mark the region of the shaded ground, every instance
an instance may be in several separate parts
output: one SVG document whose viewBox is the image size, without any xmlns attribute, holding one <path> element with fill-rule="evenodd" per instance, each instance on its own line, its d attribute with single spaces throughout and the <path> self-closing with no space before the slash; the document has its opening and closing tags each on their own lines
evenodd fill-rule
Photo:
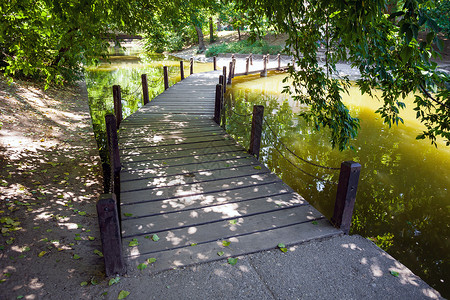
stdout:
<svg viewBox="0 0 450 300">
<path fill-rule="evenodd" d="M 0 225 L 2 232 L 0 239 L 0 299 L 14 299 L 23 295 L 25 299 L 49 298 L 60 299 L 65 295 L 79 296 L 80 282 L 103 277 L 103 260 L 93 251 L 101 249 L 95 205 L 98 196 L 101 190 L 100 163 L 92 130 L 86 92 L 82 87 L 52 88 L 44 92 L 42 88 L 26 82 L 17 82 L 10 86 L 0 79 L 0 118 L 2 127 L 0 132 Z"/>
</svg>

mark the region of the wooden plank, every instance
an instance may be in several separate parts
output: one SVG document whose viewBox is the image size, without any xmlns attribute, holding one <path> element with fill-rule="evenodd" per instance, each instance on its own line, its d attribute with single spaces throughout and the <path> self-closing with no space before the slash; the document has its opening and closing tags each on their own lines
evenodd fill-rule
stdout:
<svg viewBox="0 0 450 300">
<path fill-rule="evenodd" d="M 196 148 L 168 150 L 162 149 L 156 149 L 150 148 L 150 150 L 156 150 L 149 153 L 140 153 L 136 155 L 122 155 L 122 163 L 125 167 L 128 163 L 145 161 L 174 159 L 182 157 L 188 157 L 209 154 L 214 154 L 225 153 L 229 152 L 242 153 L 246 152 L 244 149 L 231 142 L 227 144 L 224 140 L 222 144 L 215 147 L 207 147 L 210 145 L 205 145 L 205 147 L 202 147 L 203 144 Z"/>
<path fill-rule="evenodd" d="M 186 140 L 181 139 L 179 140 L 173 140 L 161 141 L 161 143 L 156 142 L 152 143 L 148 143 L 136 144 L 137 145 L 132 144 L 120 145 L 119 144 L 121 153 L 126 150 L 132 150 L 140 148 L 163 147 L 175 145 L 179 145 L 192 144 L 213 142 L 223 140 L 229 136 L 223 135 L 213 135 L 211 136 L 196 137 Z M 232 138 L 228 138 L 229 141 Z"/>
<path fill-rule="evenodd" d="M 146 254 L 137 248 L 123 249 L 129 253 L 129 262 L 132 267 L 129 272 L 138 272 L 135 266 L 151 257 L 157 258 L 155 262 L 148 268 L 148 272 L 152 273 L 209 261 L 222 260 L 228 257 L 235 257 L 246 254 L 249 254 L 266 250 L 274 249 L 279 242 L 283 242 L 288 246 L 309 241 L 315 239 L 320 239 L 341 234 L 341 232 L 330 226 L 327 220 L 317 220 L 317 224 L 312 224 L 312 222 L 308 222 L 271 230 L 229 238 L 232 244 L 228 247 L 222 246 L 221 241 L 217 241 L 180 248 L 175 250 L 155 252 Z M 223 250 L 224 255 L 220 257 L 216 253 Z M 209 228 L 212 231 L 216 228 Z"/>
<path fill-rule="evenodd" d="M 144 174 L 146 170 L 157 169 L 165 169 L 169 171 L 168 167 L 182 166 L 194 164 L 200 164 L 196 170 L 202 170 L 208 168 L 203 163 L 230 161 L 232 162 L 220 164 L 220 168 L 225 166 L 232 167 L 244 164 L 250 164 L 247 162 L 240 162 L 240 160 L 253 158 L 251 156 L 240 151 L 231 151 L 227 152 L 221 151 L 216 153 L 206 153 L 202 155 L 187 155 L 180 157 L 170 157 L 167 159 L 155 159 L 140 161 L 134 161 L 126 163 L 122 163 L 122 171 L 124 176 L 135 172 Z M 258 163 L 253 160 L 252 159 L 253 163 Z M 214 165 L 216 168 L 218 165 Z M 123 177 L 122 180 L 126 180 Z"/>
<path fill-rule="evenodd" d="M 171 249 L 174 245 L 168 239 L 164 239 L 165 232 L 182 229 L 183 234 L 177 236 L 177 242 L 184 236 L 189 236 L 189 240 L 186 241 L 185 245 L 189 245 L 192 243 L 202 243 L 222 239 L 235 233 L 244 234 L 295 224 L 301 222 L 323 218 L 323 216 L 309 204 L 282 208 L 276 207 L 271 210 L 268 209 L 262 210 L 256 206 L 253 213 L 238 214 L 231 205 L 224 205 L 216 207 L 217 210 L 205 209 L 200 209 L 193 211 L 186 211 L 176 212 L 169 215 L 159 215 L 134 219 L 127 219 L 122 221 L 122 233 L 123 239 L 131 238 L 153 234 L 157 234 L 162 240 L 158 245 L 152 245 L 155 243 L 147 243 L 153 249 L 160 245 L 161 249 Z M 191 226 L 196 228 L 195 234 L 188 235 L 184 235 Z M 236 220 L 238 226 L 230 226 L 230 220 Z M 141 251 L 148 252 L 149 249 L 144 248 L 146 244 L 142 243 Z M 216 227 L 213 223 L 221 223 L 223 226 Z M 215 229 L 214 231 L 210 230 L 209 225 Z M 227 211 L 234 215 L 226 215 Z"/>
<path fill-rule="evenodd" d="M 186 184 L 182 186 L 168 187 L 148 189 L 145 189 L 137 191 L 123 192 L 121 194 L 121 205 L 150 201 L 169 199 L 181 197 L 194 196 L 202 194 L 208 194 L 223 191 L 242 188 L 243 187 L 254 187 L 257 191 L 258 186 L 273 183 L 271 182 L 281 181 L 275 174 L 261 174 L 259 175 L 255 175 L 239 177 L 228 179 L 218 180 L 213 182 Z"/>
<path fill-rule="evenodd" d="M 204 148 L 209 151 L 209 149 L 216 149 L 225 146 L 233 146 L 238 147 L 234 141 L 228 140 L 224 140 L 221 139 L 213 141 L 207 141 L 195 143 L 176 144 L 164 145 L 159 145 L 158 147 L 136 148 L 133 149 L 119 150 L 121 154 L 121 158 L 125 160 L 130 157 L 143 154 L 160 153 L 171 153 L 179 151 L 184 151 L 200 149 Z M 242 148 L 243 152 L 245 150 Z"/>
<path fill-rule="evenodd" d="M 214 132 L 210 131 L 204 132 L 197 132 L 186 134 L 181 133 L 177 134 L 173 133 L 165 134 L 160 134 L 156 133 L 145 136 L 141 136 L 125 139 L 121 139 L 120 147 L 124 148 L 128 148 L 134 145 L 148 146 L 151 145 L 157 145 L 160 143 L 178 142 L 184 141 L 187 142 L 194 140 L 196 141 L 197 138 L 218 137 L 228 137 L 228 135 L 222 131 L 218 131 Z"/>
<path fill-rule="evenodd" d="M 259 170 L 254 168 L 259 164 L 248 160 L 242 162 L 236 166 L 232 167 L 216 165 L 212 163 L 205 165 L 205 169 L 197 169 L 192 164 L 185 167 L 171 167 L 168 171 L 162 170 L 156 170 L 153 172 L 146 172 L 137 176 L 134 174 L 129 174 L 126 181 L 121 181 L 121 188 L 122 192 L 127 192 L 139 190 L 175 186 L 198 183 L 214 182 L 214 181 L 226 179 L 237 178 L 244 176 L 249 176 L 259 174 L 265 174 L 271 172 L 265 169 Z"/>
<path fill-rule="evenodd" d="M 272 183 L 263 185 L 256 187 L 244 187 L 232 190 L 223 191 L 207 194 L 201 194 L 196 196 L 182 197 L 169 199 L 121 206 L 122 212 L 132 214 L 134 216 L 158 214 L 182 210 L 189 210 L 199 208 L 213 207 L 221 204 L 246 202 L 255 199 L 265 199 L 262 201 L 279 205 L 284 205 L 285 201 L 281 201 L 278 197 L 286 194 L 290 195 L 289 203 L 296 204 L 301 204 L 305 203 L 304 199 L 299 195 L 295 193 L 287 186 L 283 186 L 277 181 Z"/>
</svg>

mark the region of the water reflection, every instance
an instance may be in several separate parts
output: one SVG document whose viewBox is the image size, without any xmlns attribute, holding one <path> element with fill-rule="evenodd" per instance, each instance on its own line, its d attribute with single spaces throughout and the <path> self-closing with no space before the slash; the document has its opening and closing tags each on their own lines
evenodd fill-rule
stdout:
<svg viewBox="0 0 450 300">
<path fill-rule="evenodd" d="M 274 97 L 274 93 L 263 90 L 275 79 L 253 79 L 255 80 L 235 81 L 228 95 L 228 102 L 239 115 L 228 112 L 227 128 L 244 146 L 248 148 L 252 106 L 256 104 L 265 106 L 266 120 L 278 137 L 279 142 L 266 126 L 264 129 L 261 156 L 265 164 L 329 219 L 332 215 L 337 185 L 325 182 L 314 177 L 334 182 L 338 180 L 338 171 L 326 170 L 305 164 L 283 148 L 282 142 L 299 156 L 315 163 L 338 168 L 343 160 L 353 160 L 359 162 L 362 166 L 355 213 L 352 226 L 352 232 L 369 238 L 407 266 L 446 296 L 450 296 L 450 290 L 447 282 L 449 278 L 450 195 L 448 189 L 450 185 L 450 150 L 443 146 L 437 149 L 424 140 L 416 141 L 415 137 L 418 133 L 418 124 L 408 121 L 409 126 L 404 125 L 390 129 L 384 125 L 371 107 L 349 103 L 353 114 L 361 119 L 361 128 L 358 138 L 353 142 L 354 149 L 342 152 L 330 148 L 327 131 L 316 132 L 294 113 L 303 109 L 281 97 Z M 285 157 L 297 165 L 301 170 L 292 166 L 275 148 L 280 149 Z M 358 91 L 351 91 L 352 101 L 357 102 L 362 101 L 354 98 Z M 281 79 L 276 85 L 282 89 Z"/>
</svg>

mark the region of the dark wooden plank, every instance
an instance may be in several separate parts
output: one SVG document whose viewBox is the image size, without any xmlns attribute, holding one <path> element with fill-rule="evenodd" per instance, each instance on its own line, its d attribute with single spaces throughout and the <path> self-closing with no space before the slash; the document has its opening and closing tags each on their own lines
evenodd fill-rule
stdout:
<svg viewBox="0 0 450 300">
<path fill-rule="evenodd" d="M 188 235 L 190 239 L 186 244 L 207 242 L 217 240 L 231 235 L 233 231 L 243 234 L 265 230 L 323 218 L 323 216 L 309 204 L 294 206 L 281 208 L 277 207 L 270 209 L 260 209 L 256 206 L 253 213 L 248 213 L 240 214 L 233 210 L 232 206 L 228 205 L 216 206 L 216 210 L 206 209 L 198 209 L 194 211 L 184 211 L 173 213 L 169 215 L 159 215 L 134 219 L 122 220 L 122 235 L 124 239 L 152 234 L 163 235 L 159 237 L 164 238 L 164 232 L 193 227 L 197 228 L 195 234 Z M 170 249 L 174 244 L 164 240 L 156 246 L 160 246 L 164 249 Z M 213 232 L 207 226 L 214 223 L 220 223 L 224 224 Z M 230 229 L 230 220 L 236 220 L 237 224 L 236 228 Z M 148 249 L 140 248 L 144 252 L 148 252 Z M 201 226 L 204 230 L 203 232 L 198 231 Z M 154 243 L 148 243 L 155 249 Z M 181 234 L 177 240 L 183 239 Z M 228 212 L 235 215 L 227 215 Z"/>
<path fill-rule="evenodd" d="M 208 194 L 223 191 L 242 188 L 243 187 L 254 187 L 256 192 L 259 185 L 264 185 L 281 180 L 275 174 L 263 174 L 259 175 L 246 176 L 229 179 L 218 180 L 213 182 L 199 183 L 190 184 L 188 183 L 182 186 L 168 187 L 148 189 L 138 190 L 140 191 L 122 192 L 121 197 L 121 203 L 122 205 L 142 202 L 168 199 L 181 197 L 194 196 L 202 194 Z M 286 189 L 287 185 L 283 188 Z"/>
<path fill-rule="evenodd" d="M 182 197 L 164 200 L 148 202 L 122 206 L 122 212 L 130 214 L 134 216 L 160 214 L 168 213 L 181 210 L 190 210 L 200 208 L 214 207 L 215 205 L 239 203 L 258 199 L 260 205 L 263 202 L 272 203 L 278 206 L 285 206 L 288 204 L 304 204 L 305 200 L 286 186 L 281 187 L 279 182 L 275 182 L 268 184 L 258 186 L 256 191 L 254 187 L 242 187 L 234 190 L 220 191 L 214 193 L 202 194 L 196 196 Z M 286 202 L 283 195 L 289 195 L 289 202 Z"/>
</svg>

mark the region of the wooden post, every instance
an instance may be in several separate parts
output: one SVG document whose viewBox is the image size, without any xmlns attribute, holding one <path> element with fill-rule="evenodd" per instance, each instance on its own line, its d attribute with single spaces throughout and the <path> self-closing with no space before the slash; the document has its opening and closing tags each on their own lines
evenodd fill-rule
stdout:
<svg viewBox="0 0 450 300">
<path fill-rule="evenodd" d="M 267 57 L 265 56 L 263 56 L 263 65 L 264 67 L 262 72 L 260 73 L 261 77 L 267 77 Z"/>
<path fill-rule="evenodd" d="M 143 102 L 145 106 L 149 101 L 148 85 L 147 76 L 146 74 L 142 74 L 141 77 L 142 86 L 143 96 Z"/>
<path fill-rule="evenodd" d="M 223 66 L 223 78 L 224 76 L 223 83 L 223 88 L 225 94 L 226 92 L 226 87 L 227 79 L 226 72 L 227 74 L 226 66 Z"/>
<path fill-rule="evenodd" d="M 222 97 L 222 84 L 218 84 L 216 85 L 215 102 L 215 106 L 214 121 L 218 124 L 220 125 L 221 107 Z"/>
<path fill-rule="evenodd" d="M 247 75 L 249 71 L 249 57 L 247 57 L 246 60 L 246 69 L 245 74 Z"/>
<path fill-rule="evenodd" d="M 106 276 L 112 276 L 117 274 L 122 275 L 126 272 L 126 266 L 124 260 L 122 249 L 121 231 L 119 223 L 119 215 L 117 209 L 117 201 L 114 194 L 102 194 L 99 199 L 96 206 L 97 210 L 102 246 L 102 251 L 104 259 Z"/>
<path fill-rule="evenodd" d="M 254 105 L 253 108 L 252 126 L 251 131 L 250 147 L 248 152 L 252 155 L 259 159 L 259 156 L 261 140 L 262 128 L 263 122 L 264 106 L 260 105 Z"/>
<path fill-rule="evenodd" d="M 224 94 L 224 77 L 225 76 L 221 75 L 219 77 L 219 84 L 223 85 L 222 86 L 222 98 Z"/>
<path fill-rule="evenodd" d="M 164 87 L 166 91 L 169 87 L 168 74 L 168 67 L 166 66 L 163 67 L 164 79 Z"/>
<path fill-rule="evenodd" d="M 182 61 L 180 61 L 180 74 L 181 80 L 185 79 L 184 72 L 184 62 Z"/>
<path fill-rule="evenodd" d="M 214 56 L 213 59 L 213 65 L 214 69 L 213 67 L 214 71 L 217 70 L 217 65 L 216 56 Z"/>
<path fill-rule="evenodd" d="M 353 161 L 344 161 L 341 165 L 335 205 L 333 216 L 331 220 L 335 227 L 340 228 L 345 234 L 349 234 L 354 206 L 356 198 L 357 187 L 360 174 L 361 166 L 360 164 Z"/>
<path fill-rule="evenodd" d="M 117 201 L 120 201 L 120 174 L 121 168 L 120 157 L 119 153 L 117 131 L 115 115 L 110 114 L 105 115 L 106 130 L 108 147 L 108 151 L 111 171 L 110 186 L 110 192 L 116 194 Z M 118 206 L 117 209 L 120 216 L 120 206 Z"/>
<path fill-rule="evenodd" d="M 253 65 L 253 55 L 251 52 L 249 56 L 250 60 L 250 65 Z"/>
<path fill-rule="evenodd" d="M 235 73 L 236 59 L 234 58 L 233 57 L 232 64 L 233 62 L 232 67 L 232 78 L 233 78 L 235 77 Z"/>
<path fill-rule="evenodd" d="M 279 54 L 277 55 L 278 69 L 281 69 L 281 55 Z"/>
<path fill-rule="evenodd" d="M 192 56 L 190 59 L 190 74 L 191 76 L 194 72 L 194 59 Z"/>
<path fill-rule="evenodd" d="M 120 85 L 113 85 L 113 93 L 114 109 L 114 113 L 116 117 L 116 123 L 117 129 L 120 125 L 121 120 L 122 122 L 122 111 L 121 94 L 121 90 Z"/>
<path fill-rule="evenodd" d="M 232 60 L 229 64 L 229 74 L 227 80 L 227 84 L 231 84 L 232 82 L 232 75 L 233 63 Z"/>
<path fill-rule="evenodd" d="M 267 54 L 266 57 L 267 63 L 269 63 L 269 58 L 270 54 Z"/>
</svg>

